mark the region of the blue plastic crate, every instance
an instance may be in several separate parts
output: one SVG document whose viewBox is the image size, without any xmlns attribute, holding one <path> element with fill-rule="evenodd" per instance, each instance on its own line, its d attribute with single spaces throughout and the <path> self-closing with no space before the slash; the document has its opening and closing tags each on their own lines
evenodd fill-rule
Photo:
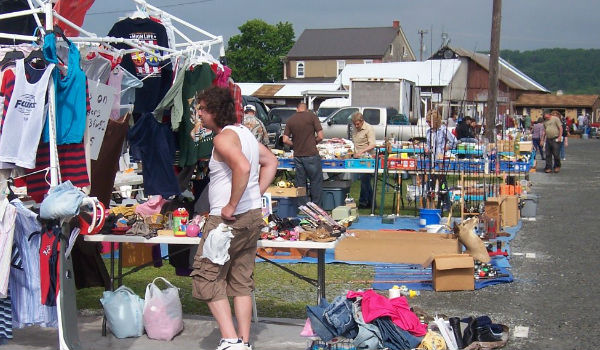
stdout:
<svg viewBox="0 0 600 350">
<path fill-rule="evenodd" d="M 295 168 L 295 163 L 293 159 L 291 158 L 278 158 L 278 168 Z"/>
<path fill-rule="evenodd" d="M 323 159 L 321 160 L 322 168 L 325 169 L 344 169 L 345 167 L 345 160 L 331 159 Z"/>
<path fill-rule="evenodd" d="M 530 163 L 526 162 L 501 161 L 500 164 L 500 171 L 503 172 L 528 172 L 530 168 Z"/>
<path fill-rule="evenodd" d="M 350 169 L 374 169 L 375 167 L 375 159 L 346 159 L 345 162 L 345 168 Z"/>
<path fill-rule="evenodd" d="M 458 169 L 456 169 L 462 171 L 475 172 L 483 172 L 485 167 L 485 163 L 482 161 L 478 161 L 462 160 L 458 162 Z"/>
<path fill-rule="evenodd" d="M 457 161 L 449 160 L 441 161 L 443 160 L 436 160 L 435 163 L 435 169 L 441 171 L 453 171 L 458 169 L 458 165 Z"/>
</svg>

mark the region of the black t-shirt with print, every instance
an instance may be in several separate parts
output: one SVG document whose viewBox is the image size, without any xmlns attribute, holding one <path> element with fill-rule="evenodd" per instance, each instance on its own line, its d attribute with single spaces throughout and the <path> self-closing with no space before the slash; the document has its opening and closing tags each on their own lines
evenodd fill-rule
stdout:
<svg viewBox="0 0 600 350">
<path fill-rule="evenodd" d="M 121 65 L 128 71 L 136 76 L 138 79 L 143 80 L 143 87 L 136 90 L 136 98 L 134 108 L 134 113 L 152 112 L 171 86 L 172 80 L 172 68 L 170 64 L 171 60 L 160 61 L 147 53 L 141 52 L 126 54 L 123 58 Z M 164 47 L 168 47 L 168 39 L 166 30 L 163 25 L 148 18 L 127 18 L 114 24 L 108 34 L 109 36 L 140 40 L 140 41 Z M 114 47 L 122 49 L 131 49 L 127 44 L 115 44 Z M 165 53 L 157 52 L 159 54 Z"/>
</svg>

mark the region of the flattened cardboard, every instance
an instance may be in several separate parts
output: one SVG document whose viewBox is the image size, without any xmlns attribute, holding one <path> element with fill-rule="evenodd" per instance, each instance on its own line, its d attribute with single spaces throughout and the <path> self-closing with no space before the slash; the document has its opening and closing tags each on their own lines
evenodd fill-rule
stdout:
<svg viewBox="0 0 600 350">
<path fill-rule="evenodd" d="M 453 234 L 447 234 L 431 233 L 408 231 L 386 231 L 364 230 L 354 230 L 350 229 L 349 231 L 354 233 L 355 237 L 347 237 L 339 242 L 335 249 L 335 259 L 349 261 L 365 261 L 395 263 L 424 264 L 431 256 L 446 254 L 456 254 L 460 253 L 461 246 Z"/>
<path fill-rule="evenodd" d="M 306 188 L 304 187 L 296 187 L 284 188 L 276 186 L 269 186 L 269 187 L 266 192 L 271 194 L 272 197 L 299 197 L 306 196 Z"/>
<path fill-rule="evenodd" d="M 474 260 L 470 255 L 464 254 L 452 254 L 448 255 L 437 255 L 433 257 L 432 266 L 432 276 L 433 286 L 435 291 L 449 291 L 474 290 Z"/>
</svg>

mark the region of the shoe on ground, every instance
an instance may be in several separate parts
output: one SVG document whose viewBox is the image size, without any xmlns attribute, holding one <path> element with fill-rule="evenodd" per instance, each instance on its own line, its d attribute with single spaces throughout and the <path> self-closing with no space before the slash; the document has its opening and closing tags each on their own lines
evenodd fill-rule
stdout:
<svg viewBox="0 0 600 350">
<path fill-rule="evenodd" d="M 550 169 L 545 169 L 544 172 L 546 173 L 550 173 L 553 171 Z"/>
<path fill-rule="evenodd" d="M 232 343 L 222 338 L 216 350 L 244 350 L 251 349 L 251 347 L 247 348 L 245 343 L 240 339 L 236 340 L 238 341 L 234 343 Z"/>
<path fill-rule="evenodd" d="M 554 169 L 554 173 L 559 173 L 560 171 L 560 167 L 555 167 Z"/>
</svg>

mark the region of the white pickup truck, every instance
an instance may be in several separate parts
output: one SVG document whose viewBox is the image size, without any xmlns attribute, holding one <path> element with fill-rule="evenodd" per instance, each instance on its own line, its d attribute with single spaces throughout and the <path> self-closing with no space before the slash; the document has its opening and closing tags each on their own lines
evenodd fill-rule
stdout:
<svg viewBox="0 0 600 350">
<path fill-rule="evenodd" d="M 386 138 L 402 141 L 407 141 L 413 138 L 425 137 L 428 126 L 423 118 L 418 118 L 416 125 L 410 125 L 408 116 L 400 114 L 393 108 L 373 107 L 354 107 L 344 107 L 335 112 L 322 123 L 325 138 L 351 138 L 351 129 L 353 126 L 351 122 L 351 116 L 356 112 L 361 112 L 365 121 L 374 127 L 376 140 L 383 140 Z"/>
</svg>

